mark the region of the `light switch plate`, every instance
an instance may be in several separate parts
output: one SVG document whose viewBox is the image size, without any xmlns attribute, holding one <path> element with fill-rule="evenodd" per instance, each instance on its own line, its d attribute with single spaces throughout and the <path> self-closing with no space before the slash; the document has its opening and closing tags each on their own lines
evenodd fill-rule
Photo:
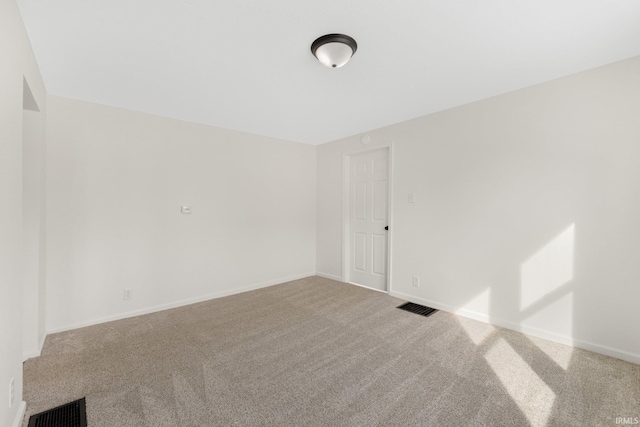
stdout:
<svg viewBox="0 0 640 427">
<path fill-rule="evenodd" d="M 408 202 L 411 203 L 415 203 L 415 193 L 409 193 L 408 196 Z"/>
<path fill-rule="evenodd" d="M 420 287 L 420 277 L 418 276 L 413 276 L 412 279 L 412 286 L 416 287 Z"/>
<path fill-rule="evenodd" d="M 182 206 L 181 209 L 181 213 L 186 214 L 191 214 L 192 212 L 192 208 L 189 206 Z"/>
</svg>

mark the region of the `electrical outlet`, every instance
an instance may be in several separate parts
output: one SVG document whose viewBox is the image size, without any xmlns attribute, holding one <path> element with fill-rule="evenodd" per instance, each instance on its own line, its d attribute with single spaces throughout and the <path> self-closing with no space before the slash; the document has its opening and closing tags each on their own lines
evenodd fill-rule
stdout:
<svg viewBox="0 0 640 427">
<path fill-rule="evenodd" d="M 11 378 L 10 383 L 9 403 L 9 408 L 11 408 L 13 404 L 14 400 L 14 378 Z"/>
<path fill-rule="evenodd" d="M 128 300 L 132 299 L 132 289 L 128 288 L 130 289 L 124 289 L 123 296 L 123 300 Z"/>
<path fill-rule="evenodd" d="M 418 276 L 413 276 L 412 279 L 412 286 L 420 288 L 420 277 Z"/>
</svg>

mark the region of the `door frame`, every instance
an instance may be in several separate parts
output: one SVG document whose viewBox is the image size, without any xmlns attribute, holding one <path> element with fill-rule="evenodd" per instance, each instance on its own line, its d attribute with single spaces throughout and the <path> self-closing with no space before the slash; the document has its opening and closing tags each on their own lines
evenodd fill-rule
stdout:
<svg viewBox="0 0 640 427">
<path fill-rule="evenodd" d="M 362 154 L 384 148 L 388 148 L 388 198 L 387 202 L 388 216 L 388 223 L 389 229 L 387 235 L 387 267 L 386 290 L 377 290 L 388 294 L 392 291 L 392 284 L 391 280 L 392 272 L 392 251 L 393 221 L 393 187 L 392 183 L 393 173 L 393 141 L 389 142 L 343 152 L 343 176 L 342 183 L 343 187 L 342 214 L 342 281 L 351 284 L 349 274 L 349 265 L 351 257 L 350 250 L 350 223 L 349 219 L 350 205 L 350 160 L 352 156 Z M 372 288 L 364 286 L 368 289 L 376 290 Z"/>
</svg>

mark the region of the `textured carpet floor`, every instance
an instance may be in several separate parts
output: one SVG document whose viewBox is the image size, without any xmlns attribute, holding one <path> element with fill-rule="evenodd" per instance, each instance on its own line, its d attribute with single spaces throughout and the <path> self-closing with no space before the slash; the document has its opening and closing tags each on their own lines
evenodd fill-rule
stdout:
<svg viewBox="0 0 640 427">
<path fill-rule="evenodd" d="M 41 357 L 25 362 L 25 399 L 28 403 L 26 421 L 31 414 L 86 396 L 89 427 L 264 426 L 465 426 L 506 426 L 549 425 L 568 426 L 615 425 L 616 417 L 640 417 L 640 366 L 440 312 L 426 318 L 394 308 L 403 301 L 375 292 L 315 276 L 251 292 L 49 336 Z"/>
</svg>

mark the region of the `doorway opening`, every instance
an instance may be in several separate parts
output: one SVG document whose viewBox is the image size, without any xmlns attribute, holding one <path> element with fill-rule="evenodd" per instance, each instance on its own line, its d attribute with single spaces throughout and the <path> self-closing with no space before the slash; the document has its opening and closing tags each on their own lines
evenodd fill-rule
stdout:
<svg viewBox="0 0 640 427">
<path fill-rule="evenodd" d="M 23 76 L 23 114 L 22 145 L 23 245 L 23 266 L 24 270 L 23 297 L 23 360 L 39 356 L 46 336 L 45 317 L 46 306 L 45 301 L 46 296 L 45 281 L 45 231 L 46 227 L 45 208 L 46 199 L 45 170 L 45 149 L 44 118 L 27 80 Z"/>
</svg>

